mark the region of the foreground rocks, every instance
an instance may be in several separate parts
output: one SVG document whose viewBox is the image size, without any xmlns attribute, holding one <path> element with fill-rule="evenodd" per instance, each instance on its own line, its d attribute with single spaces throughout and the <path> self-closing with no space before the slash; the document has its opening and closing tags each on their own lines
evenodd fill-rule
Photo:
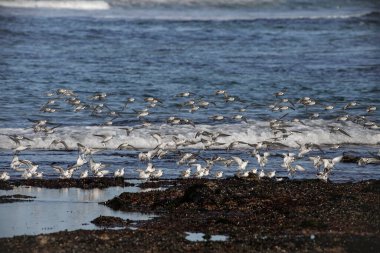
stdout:
<svg viewBox="0 0 380 253">
<path fill-rule="evenodd" d="M 0 239 L 0 243 L 3 252 L 114 252 L 119 250 L 123 252 L 379 252 L 380 246 L 380 181 L 371 181 L 356 183 L 333 184 L 314 180 L 277 182 L 268 180 L 247 180 L 232 178 L 224 180 L 189 180 L 159 181 L 156 186 L 174 185 L 163 191 L 154 191 L 138 193 L 124 193 L 104 203 L 112 209 L 126 211 L 153 212 L 161 216 L 149 221 L 141 221 L 136 225 L 138 229 L 84 231 L 62 232 L 37 236 L 20 236 L 8 239 Z M 187 232 L 201 232 L 206 234 L 206 238 L 216 234 L 229 236 L 226 242 L 207 241 L 201 242 L 192 242 L 185 239 Z"/>
<path fill-rule="evenodd" d="M 99 227 L 108 228 L 113 228 L 124 227 L 131 223 L 130 222 L 129 220 L 125 220 L 118 217 L 106 216 L 100 216 L 90 222 L 92 223 Z"/>
<path fill-rule="evenodd" d="M 0 204 L 9 203 L 19 202 L 28 201 L 33 201 L 33 200 L 35 197 L 24 195 L 18 194 L 14 194 L 16 195 L 4 195 L 0 196 Z"/>
</svg>

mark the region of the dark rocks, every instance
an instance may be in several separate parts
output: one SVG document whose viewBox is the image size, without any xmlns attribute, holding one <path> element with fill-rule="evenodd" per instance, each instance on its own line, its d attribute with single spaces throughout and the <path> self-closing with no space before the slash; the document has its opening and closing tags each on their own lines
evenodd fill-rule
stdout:
<svg viewBox="0 0 380 253">
<path fill-rule="evenodd" d="M 117 251 L 128 252 L 295 252 L 377 252 L 380 247 L 380 180 L 373 180 L 364 182 L 337 184 L 313 180 L 276 182 L 271 180 L 257 180 L 231 178 L 224 180 L 210 180 L 204 179 L 176 180 L 167 190 L 136 193 L 123 193 L 104 204 L 114 209 L 128 211 L 136 211 L 159 214 L 157 218 L 147 221 L 138 222 L 136 231 L 131 229 L 91 231 L 80 230 L 69 232 L 61 232 L 42 236 L 20 236 L 8 239 L 0 239 L 3 252 L 28 252 L 33 249 L 37 252 L 113 252 Z M 185 239 L 187 232 L 199 232 L 209 235 L 227 235 L 229 240 L 222 242 L 209 241 L 199 242 L 191 242 Z M 104 227 L 123 224 L 127 222 L 114 217 L 100 217 L 93 221 Z M 154 184 L 160 187 L 160 182 Z"/>
<path fill-rule="evenodd" d="M 35 197 L 24 195 L 17 194 L 13 195 L 4 195 L 0 196 L 0 204 L 5 203 L 10 203 L 26 201 L 33 201 L 33 197 L 34 199 Z"/>
<path fill-rule="evenodd" d="M 128 183 L 122 178 L 108 178 L 105 177 L 101 178 L 96 178 L 74 179 L 51 179 L 47 180 L 37 179 L 19 180 L 15 181 L 9 181 L 9 184 L 15 186 L 29 186 L 47 188 L 57 189 L 62 188 L 78 188 L 87 189 L 100 188 L 98 189 L 114 186 L 118 186 L 122 187 L 129 186 L 133 186 L 133 184 Z"/>
<path fill-rule="evenodd" d="M 90 222 L 92 223 L 99 227 L 109 228 L 124 227 L 131 223 L 130 222 L 129 220 L 125 220 L 121 218 L 117 217 L 107 216 L 100 216 Z"/>
</svg>

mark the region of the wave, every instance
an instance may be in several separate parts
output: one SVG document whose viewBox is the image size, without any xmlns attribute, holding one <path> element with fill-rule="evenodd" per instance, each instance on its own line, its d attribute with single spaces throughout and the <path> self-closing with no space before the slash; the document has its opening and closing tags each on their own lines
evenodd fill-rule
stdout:
<svg viewBox="0 0 380 253">
<path fill-rule="evenodd" d="M 167 7 L 174 6 L 195 7 L 254 7 L 260 5 L 276 4 L 284 2 L 283 0 L 111 0 L 111 4 L 112 3 L 116 5 L 120 5 L 132 7 Z"/>
<path fill-rule="evenodd" d="M 134 130 L 127 135 L 127 131 L 115 126 L 109 127 L 92 126 L 72 127 L 63 127 L 57 128 L 55 133 L 46 136 L 42 135 L 34 134 L 31 129 L 13 128 L 0 128 L 0 149 L 14 149 L 16 145 L 7 135 L 17 134 L 26 136 L 34 141 L 23 141 L 23 145 L 30 145 L 30 149 L 42 149 L 53 150 L 62 149 L 64 145 L 50 145 L 55 140 L 64 140 L 70 150 L 77 150 L 77 142 L 92 148 L 113 149 L 117 149 L 120 144 L 127 143 L 138 149 L 153 149 L 160 143 L 151 135 L 158 132 L 162 137 L 162 143 L 167 143 L 167 148 L 175 148 L 175 144 L 173 140 L 174 135 L 179 140 L 200 141 L 201 137 L 194 138 L 198 131 L 222 132 L 231 136 L 218 138 L 217 142 L 226 144 L 218 146 L 216 145 L 209 147 L 213 149 L 225 149 L 231 142 L 238 141 L 246 142 L 252 144 L 269 140 L 274 137 L 268 122 L 261 121 L 256 123 L 242 124 L 202 125 L 197 125 L 196 128 L 187 125 L 173 126 L 165 124 L 159 125 L 153 125 L 149 127 Z M 380 131 L 368 129 L 351 122 L 341 125 L 332 121 L 322 120 L 305 121 L 305 125 L 298 124 L 294 124 L 286 130 L 294 132 L 285 139 L 277 140 L 277 142 L 293 148 L 298 147 L 298 143 L 312 143 L 323 146 L 326 145 L 376 145 L 380 144 Z M 331 133 L 326 125 L 333 125 L 340 126 L 345 132 L 349 133 L 350 137 L 342 133 Z M 93 135 L 113 135 L 112 139 L 104 144 L 101 137 Z M 202 143 L 192 144 L 186 147 L 189 148 L 200 149 L 205 147 Z M 236 148 L 242 149 L 251 148 L 244 144 L 239 144 Z"/>
<path fill-rule="evenodd" d="M 110 9 L 110 5 L 104 1 L 33 1 L 18 0 L 14 1 L 0 1 L 0 7 L 17 8 L 38 8 L 59 9 L 83 10 L 105 10 Z"/>
</svg>

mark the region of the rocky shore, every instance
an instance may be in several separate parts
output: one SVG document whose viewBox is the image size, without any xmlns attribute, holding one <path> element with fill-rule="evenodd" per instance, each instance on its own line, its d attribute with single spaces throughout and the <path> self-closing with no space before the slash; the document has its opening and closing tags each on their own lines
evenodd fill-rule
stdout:
<svg viewBox="0 0 380 253">
<path fill-rule="evenodd" d="M 230 178 L 221 180 L 198 179 L 161 181 L 145 183 L 145 187 L 169 187 L 163 191 L 153 191 L 134 193 L 124 193 L 101 204 L 105 205 L 113 209 L 129 212 L 137 212 L 155 213 L 159 217 L 146 221 L 139 221 L 130 228 L 129 221 L 110 217 L 100 217 L 93 222 L 102 227 L 124 227 L 123 229 L 83 230 L 68 232 L 61 232 L 36 236 L 21 236 L 0 239 L 2 252 L 183 252 L 378 252 L 380 248 L 380 181 L 376 180 L 354 183 L 345 183 L 339 184 L 314 180 L 293 181 L 289 180 L 280 181 Z M 202 241 L 192 241 L 186 237 L 189 232 L 204 233 Z M 213 235 L 225 235 L 226 241 L 215 241 L 211 239 Z"/>
</svg>

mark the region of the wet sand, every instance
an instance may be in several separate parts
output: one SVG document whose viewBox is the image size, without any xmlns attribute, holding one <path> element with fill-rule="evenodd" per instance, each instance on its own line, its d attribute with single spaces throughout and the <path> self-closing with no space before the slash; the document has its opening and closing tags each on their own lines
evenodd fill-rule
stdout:
<svg viewBox="0 0 380 253">
<path fill-rule="evenodd" d="M 134 193 L 124 193 L 101 204 L 116 210 L 146 212 L 158 214 L 159 217 L 146 221 L 137 221 L 137 229 L 128 227 L 128 221 L 106 217 L 97 221 L 114 226 L 127 226 L 123 229 L 87 230 L 68 231 L 36 236 L 21 236 L 0 239 L 2 252 L 169 252 L 378 252 L 380 248 L 380 180 L 375 180 L 357 183 L 347 183 L 339 184 L 314 180 L 276 182 L 271 180 L 259 180 L 255 178 L 243 179 L 231 178 L 221 180 L 199 179 L 161 181 L 145 183 L 145 187 L 170 187 L 164 191 L 154 191 Z M 202 241 L 194 242 L 186 239 L 189 232 L 206 234 Z M 226 235 L 227 241 L 212 241 L 213 235 Z"/>
</svg>

